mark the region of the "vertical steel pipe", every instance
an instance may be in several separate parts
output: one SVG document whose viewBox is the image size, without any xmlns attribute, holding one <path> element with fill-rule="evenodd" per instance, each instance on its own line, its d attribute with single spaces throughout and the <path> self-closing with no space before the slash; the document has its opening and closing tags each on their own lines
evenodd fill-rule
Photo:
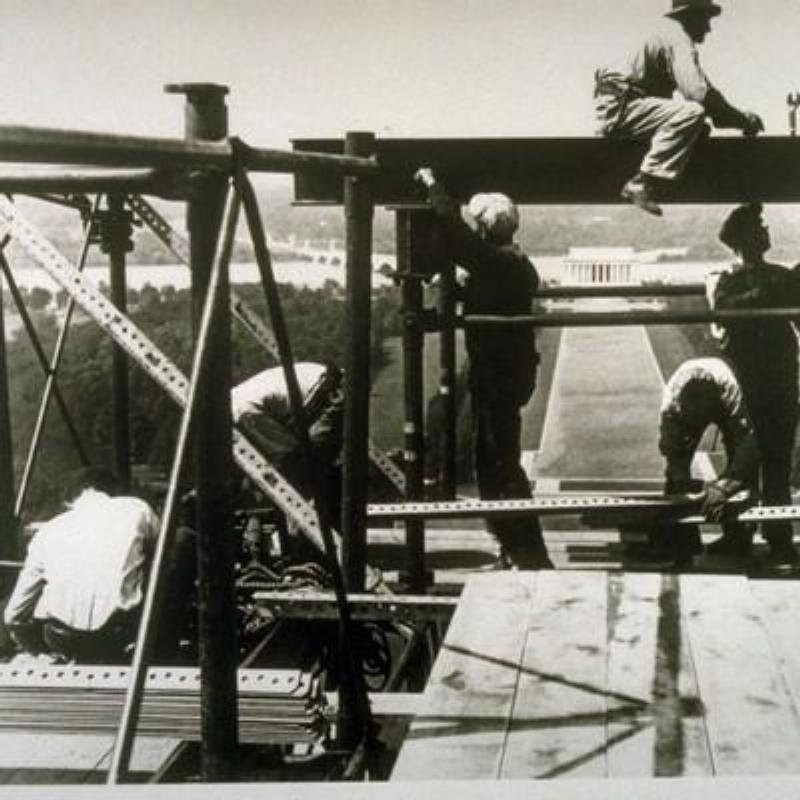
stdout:
<svg viewBox="0 0 800 800">
<path fill-rule="evenodd" d="M 328 570 L 332 579 L 338 608 L 339 690 L 338 738 L 341 746 L 350 749 L 371 730 L 371 717 L 366 686 L 361 669 L 347 597 L 343 570 L 339 563 L 321 471 L 315 462 L 289 337 L 255 193 L 247 176 L 242 173 L 238 181 L 270 317 L 287 386 L 293 420 L 304 457 L 306 470 L 311 477 L 320 530 L 323 538 Z"/>
<path fill-rule="evenodd" d="M 204 376 L 212 370 L 210 362 L 214 315 L 219 303 L 219 289 L 230 258 L 239 211 L 239 198 L 232 190 L 224 214 L 224 234 L 210 274 L 207 294 L 199 321 L 187 398 L 181 421 L 158 538 L 150 570 L 150 577 L 143 605 L 129 684 L 107 780 L 109 784 L 117 784 L 127 773 L 143 694 L 150 654 L 157 637 L 161 604 L 167 588 L 165 581 L 166 571 L 165 567 L 175 535 L 175 519 L 181 485 L 181 477 L 190 435 L 198 421 L 196 417 Z M 236 694 L 229 714 L 236 724 L 237 719 Z M 236 732 L 234 726 L 234 746 Z"/>
<path fill-rule="evenodd" d="M 456 393 L 456 334 L 455 317 L 456 307 L 455 267 L 453 262 L 448 260 L 444 265 L 440 275 L 438 304 L 441 327 L 440 332 L 440 359 L 439 392 L 442 409 L 442 438 L 439 444 L 441 457 L 439 481 L 440 499 L 454 499 L 456 494 L 456 416 L 458 407 Z"/>
<path fill-rule="evenodd" d="M 77 303 L 74 297 L 70 296 L 64 314 L 51 358 L 47 377 L 24 469 L 17 493 L 15 508 L 15 515 L 20 516 L 24 506 L 42 439 L 51 399 L 56 387 L 56 377 L 62 359 L 71 322 Z M 92 238 L 94 222 L 102 195 L 97 195 L 94 200 L 88 218 L 84 224 L 84 235 L 76 266 L 79 273 L 84 268 Z"/>
<path fill-rule="evenodd" d="M 346 230 L 346 310 L 345 391 L 343 459 L 343 478 L 341 531 L 343 539 L 343 562 L 346 585 L 349 592 L 364 591 L 366 560 L 366 514 L 369 455 L 368 451 L 371 329 L 372 228 L 374 209 L 371 188 L 367 179 L 347 176 L 344 180 L 344 203 Z M 347 132 L 345 140 L 345 154 L 349 156 L 370 156 L 374 149 L 374 135 L 366 132 Z"/>
<path fill-rule="evenodd" d="M 406 498 L 409 502 L 424 499 L 424 338 L 422 277 L 414 271 L 418 246 L 420 213 L 428 213 L 407 209 L 398 209 L 396 213 L 396 246 L 398 274 L 402 281 L 404 412 L 404 461 L 406 484 Z M 406 558 L 404 580 L 405 588 L 412 593 L 425 592 L 425 528 L 423 520 L 409 520 L 405 522 L 406 534 Z"/>
<path fill-rule="evenodd" d="M 203 777 L 210 782 L 232 778 L 237 752 L 237 645 L 234 585 L 234 540 L 232 529 L 232 482 L 233 478 L 231 409 L 230 296 L 228 270 L 223 268 L 208 334 L 208 369 L 203 372 L 198 387 L 194 442 L 197 535 L 198 539 L 198 616 L 201 676 L 201 749 Z M 225 176 L 209 171 L 195 174 L 187 212 L 192 276 L 193 319 L 197 338 L 221 224 L 226 183 Z M 188 142 L 225 140 L 228 132 L 226 97 L 227 87 L 211 84 L 192 84 L 166 87 L 169 92 L 185 94 L 185 135 Z"/>
<path fill-rule="evenodd" d="M 9 392 L 5 334 L 2 282 L 0 280 L 0 559 L 13 560 L 19 558 L 21 553 L 14 496 L 14 473 Z M 4 593 L 7 588 L 6 584 L 12 576 L 4 575 L 0 580 L 0 588 Z"/>
<path fill-rule="evenodd" d="M 114 343 L 112 353 L 112 431 L 114 472 L 121 490 L 128 491 L 131 483 L 131 459 L 129 405 L 129 379 L 127 354 L 118 344 Z M 126 260 L 127 240 L 126 221 L 128 213 L 124 204 L 124 195 L 112 194 L 107 197 L 108 210 L 111 227 L 107 240 L 110 270 L 110 286 L 111 302 L 123 313 L 127 313 Z"/>
</svg>

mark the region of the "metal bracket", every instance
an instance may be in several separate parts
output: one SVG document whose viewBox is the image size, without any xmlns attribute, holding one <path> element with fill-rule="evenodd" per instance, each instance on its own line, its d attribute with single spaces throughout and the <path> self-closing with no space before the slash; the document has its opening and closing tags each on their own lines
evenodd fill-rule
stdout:
<svg viewBox="0 0 800 800">
<path fill-rule="evenodd" d="M 423 595 L 393 595 L 351 594 L 347 597 L 352 619 L 397 622 L 449 622 L 458 602 L 458 598 L 434 597 Z M 267 611 L 275 618 L 336 619 L 338 615 L 335 597 L 331 592 L 306 592 L 256 591 L 253 596 L 257 607 Z"/>
</svg>

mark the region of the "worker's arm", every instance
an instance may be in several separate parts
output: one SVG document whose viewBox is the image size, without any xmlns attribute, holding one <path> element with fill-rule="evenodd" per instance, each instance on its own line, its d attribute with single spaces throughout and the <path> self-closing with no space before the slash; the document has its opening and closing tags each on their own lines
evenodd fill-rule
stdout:
<svg viewBox="0 0 800 800">
<path fill-rule="evenodd" d="M 753 136 L 764 130 L 764 125 L 759 115 L 752 112 L 740 110 L 728 102 L 721 92 L 710 84 L 703 104 L 709 117 L 717 128 L 731 128 L 741 130 L 745 135 Z"/>
<path fill-rule="evenodd" d="M 475 231 L 471 229 L 461 216 L 460 207 L 434 175 L 430 168 L 422 167 L 413 177 L 427 189 L 432 208 L 441 223 L 450 257 L 469 273 L 488 270 L 507 277 L 516 276 L 515 285 L 534 294 L 539 287 L 539 274 L 527 259 L 515 254 L 508 248 L 502 248 L 485 239 Z"/>
<path fill-rule="evenodd" d="M 4 622 L 14 640 L 20 647 L 28 652 L 37 653 L 41 647 L 40 635 L 32 630 L 34 611 L 46 583 L 44 564 L 40 557 L 34 540 L 29 547 L 28 554 L 19 575 L 14 589 L 6 605 L 4 612 Z"/>
<path fill-rule="evenodd" d="M 712 83 L 700 65 L 697 49 L 686 36 L 677 36 L 668 45 L 667 49 L 673 77 L 677 89 L 685 99 L 700 103 L 716 127 L 721 128 L 732 128 L 741 130 L 747 135 L 755 135 L 764 129 L 763 122 L 757 114 L 739 109 L 732 105 Z"/>
<path fill-rule="evenodd" d="M 717 310 L 730 310 L 761 306 L 764 302 L 764 294 L 760 285 L 749 287 L 738 285 L 742 282 L 732 273 L 722 273 L 713 292 L 713 308 Z"/>
</svg>

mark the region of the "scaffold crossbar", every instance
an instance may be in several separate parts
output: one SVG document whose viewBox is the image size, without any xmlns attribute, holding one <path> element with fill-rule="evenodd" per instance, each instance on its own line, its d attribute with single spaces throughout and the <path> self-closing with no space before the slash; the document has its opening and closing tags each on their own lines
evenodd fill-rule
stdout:
<svg viewBox="0 0 800 800">
<path fill-rule="evenodd" d="M 571 515 L 589 513 L 608 513 L 610 520 L 615 512 L 636 512 L 658 514 L 669 514 L 669 521 L 682 524 L 694 524 L 706 522 L 706 518 L 697 512 L 698 498 L 690 495 L 672 496 L 654 494 L 625 497 L 588 495 L 535 497 L 530 499 L 486 501 L 477 500 L 386 504 L 372 504 L 368 506 L 367 517 L 369 522 L 416 519 L 445 519 L 532 515 L 541 516 Z M 738 512 L 731 509 L 729 518 L 744 522 L 756 522 L 778 520 L 800 520 L 800 506 L 754 506 Z"/>
<path fill-rule="evenodd" d="M 349 594 L 347 598 L 352 619 L 374 621 L 449 621 L 457 605 L 458 598 L 416 595 Z M 268 611 L 277 618 L 323 619 L 336 619 L 338 614 L 335 596 L 332 592 L 278 591 L 257 590 L 252 594 L 257 607 Z"/>
</svg>

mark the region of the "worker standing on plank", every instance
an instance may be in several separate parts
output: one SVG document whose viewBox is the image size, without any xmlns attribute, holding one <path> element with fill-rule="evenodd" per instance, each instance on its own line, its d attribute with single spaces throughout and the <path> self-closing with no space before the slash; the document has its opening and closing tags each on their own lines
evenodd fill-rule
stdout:
<svg viewBox="0 0 800 800">
<path fill-rule="evenodd" d="M 700 65 L 697 47 L 711 30 L 711 19 L 721 14 L 721 7 L 710 0 L 672 0 L 672 8 L 646 38 L 630 51 L 625 53 L 619 64 L 598 69 L 595 74 L 595 108 L 599 134 L 617 140 L 645 140 L 650 145 L 637 174 L 623 186 L 621 196 L 651 214 L 661 215 L 662 211 L 657 202 L 660 192 L 680 177 L 700 136 L 707 131 L 706 119 L 710 119 L 716 127 L 740 129 L 745 135 L 752 136 L 765 128 L 758 114 L 736 109 L 711 83 Z"/>
<path fill-rule="evenodd" d="M 470 329 L 465 332 L 470 366 L 470 384 L 475 442 L 475 461 L 479 493 L 482 500 L 531 498 L 530 484 L 521 465 L 521 409 L 529 401 L 535 386 L 539 358 L 532 328 Z M 469 202 L 468 212 L 477 226 L 475 231 L 462 218 L 459 207 L 438 181 L 430 168 L 422 167 L 414 176 L 426 188 L 434 211 L 441 225 L 449 256 L 468 273 L 464 294 L 464 314 L 526 315 L 530 313 L 532 301 L 539 284 L 539 277 L 533 265 L 513 241 L 519 222 L 518 209 L 507 196 L 497 193 L 475 195 Z M 523 569 L 552 569 L 538 519 L 531 516 L 526 518 L 492 518 L 487 525 L 501 546 L 500 566 L 516 566 Z"/>
<path fill-rule="evenodd" d="M 762 460 L 762 477 L 761 495 L 765 505 L 790 505 L 792 501 L 790 483 L 793 453 L 798 420 L 798 365 L 797 320 L 786 318 L 763 318 L 724 322 L 723 349 L 737 375 L 754 425 Z M 771 247 L 770 232 L 762 220 L 762 204 L 752 203 L 736 208 L 724 222 L 719 237 L 741 260 L 720 276 L 713 293 L 713 306 L 719 310 L 800 306 L 800 267 L 791 269 L 765 261 L 765 254 Z M 770 565 L 778 569 L 792 569 L 798 564 L 798 555 L 793 545 L 793 528 L 790 520 L 764 523 L 764 534 L 770 545 Z"/>
</svg>

